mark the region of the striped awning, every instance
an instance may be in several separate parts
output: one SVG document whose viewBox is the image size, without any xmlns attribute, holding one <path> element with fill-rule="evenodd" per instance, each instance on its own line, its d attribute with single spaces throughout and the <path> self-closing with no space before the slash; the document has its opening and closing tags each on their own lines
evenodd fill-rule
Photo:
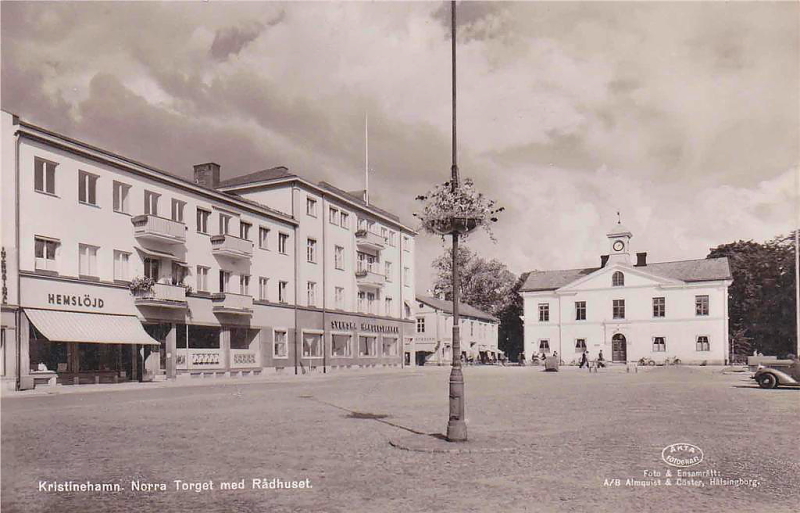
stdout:
<svg viewBox="0 0 800 513">
<path fill-rule="evenodd" d="M 32 324 L 50 341 L 91 343 L 143 345 L 161 345 L 147 333 L 136 316 L 100 314 L 47 310 L 25 309 L 25 313 Z"/>
</svg>

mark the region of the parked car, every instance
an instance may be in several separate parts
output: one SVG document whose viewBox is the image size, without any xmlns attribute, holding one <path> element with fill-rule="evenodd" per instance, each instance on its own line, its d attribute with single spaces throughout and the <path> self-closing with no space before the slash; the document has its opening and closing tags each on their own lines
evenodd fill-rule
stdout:
<svg viewBox="0 0 800 513">
<path fill-rule="evenodd" d="M 788 360 L 775 360 L 765 364 L 760 365 L 752 377 L 762 389 L 773 389 L 779 386 L 800 386 L 800 361 L 796 357 Z"/>
</svg>

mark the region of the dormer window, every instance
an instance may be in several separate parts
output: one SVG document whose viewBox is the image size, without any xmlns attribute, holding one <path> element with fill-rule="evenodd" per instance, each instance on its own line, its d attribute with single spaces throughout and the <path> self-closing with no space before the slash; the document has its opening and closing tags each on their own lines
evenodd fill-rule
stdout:
<svg viewBox="0 0 800 513">
<path fill-rule="evenodd" d="M 624 275 L 621 271 L 617 271 L 613 273 L 612 278 L 612 286 L 617 287 L 625 286 L 624 285 Z"/>
</svg>

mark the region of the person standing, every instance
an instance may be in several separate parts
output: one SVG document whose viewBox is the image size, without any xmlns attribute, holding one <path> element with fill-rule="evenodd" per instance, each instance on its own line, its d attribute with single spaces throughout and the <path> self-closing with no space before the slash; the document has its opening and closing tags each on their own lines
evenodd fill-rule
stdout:
<svg viewBox="0 0 800 513">
<path fill-rule="evenodd" d="M 587 366 L 588 369 L 588 351 L 585 350 L 582 354 L 580 361 L 580 363 L 579 368 L 584 368 L 582 367 Z"/>
</svg>

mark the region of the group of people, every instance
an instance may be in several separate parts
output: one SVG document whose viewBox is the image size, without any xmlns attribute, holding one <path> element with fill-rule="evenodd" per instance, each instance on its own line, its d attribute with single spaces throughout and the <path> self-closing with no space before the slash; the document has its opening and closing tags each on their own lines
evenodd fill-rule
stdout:
<svg viewBox="0 0 800 513">
<path fill-rule="evenodd" d="M 579 363 L 579 368 L 583 368 L 585 365 L 588 369 L 590 365 L 589 354 L 588 350 L 584 350 L 581 356 Z M 605 367 L 605 362 L 602 351 L 601 349 L 595 363 L 598 368 L 602 368 Z"/>
</svg>

